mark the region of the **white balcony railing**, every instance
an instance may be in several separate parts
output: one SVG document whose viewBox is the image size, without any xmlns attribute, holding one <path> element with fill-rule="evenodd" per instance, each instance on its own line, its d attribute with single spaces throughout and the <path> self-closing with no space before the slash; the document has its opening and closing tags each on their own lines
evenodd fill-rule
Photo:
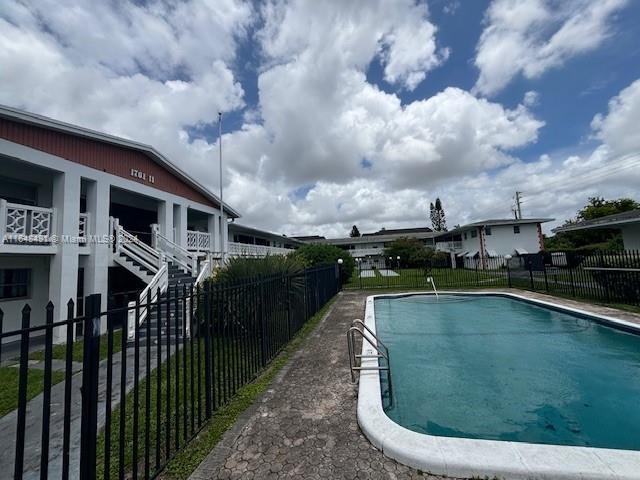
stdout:
<svg viewBox="0 0 640 480">
<path fill-rule="evenodd" d="M 232 242 L 228 242 L 228 254 L 231 256 L 264 257 L 268 255 L 286 255 L 294 251 L 293 249 L 260 245 L 247 244 Z"/>
<path fill-rule="evenodd" d="M 435 244 L 436 250 L 440 251 L 451 252 L 451 251 L 456 252 L 462 250 L 463 246 L 461 241 L 451 241 L 449 242 L 438 242 Z"/>
<path fill-rule="evenodd" d="M 194 251 L 204 251 L 208 252 L 212 250 L 212 238 L 210 232 L 201 232 L 197 231 L 187 230 L 187 250 Z"/>
<path fill-rule="evenodd" d="M 80 213 L 79 220 L 79 226 L 78 235 L 79 239 L 83 244 L 86 243 L 87 237 L 89 233 L 89 213 Z"/>
<path fill-rule="evenodd" d="M 51 242 L 51 237 L 54 233 L 53 226 L 55 222 L 55 209 L 10 203 L 0 198 L 0 243 L 46 244 Z"/>
</svg>

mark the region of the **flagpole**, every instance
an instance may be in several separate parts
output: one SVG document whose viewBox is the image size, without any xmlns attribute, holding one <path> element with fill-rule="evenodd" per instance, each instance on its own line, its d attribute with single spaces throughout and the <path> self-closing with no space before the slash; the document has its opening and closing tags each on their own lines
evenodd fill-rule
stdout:
<svg viewBox="0 0 640 480">
<path fill-rule="evenodd" d="M 223 171 L 222 144 L 222 113 L 218 111 L 219 127 L 219 167 L 220 209 L 221 214 L 220 219 L 220 239 L 221 259 L 224 263 L 225 257 L 225 243 L 224 238 L 225 232 L 224 225 L 226 221 L 224 213 L 223 188 Z"/>
</svg>

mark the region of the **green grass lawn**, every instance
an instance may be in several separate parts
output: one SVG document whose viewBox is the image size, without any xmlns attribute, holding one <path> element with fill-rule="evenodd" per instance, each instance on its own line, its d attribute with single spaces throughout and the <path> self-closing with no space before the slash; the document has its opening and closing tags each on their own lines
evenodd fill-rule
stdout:
<svg viewBox="0 0 640 480">
<path fill-rule="evenodd" d="M 73 353 L 72 357 L 74 362 L 83 362 L 83 341 L 81 339 L 73 343 Z M 52 358 L 61 360 L 65 360 L 66 356 L 67 344 L 61 344 L 59 345 L 54 345 L 52 349 Z M 122 329 L 118 329 L 113 331 L 113 354 L 121 351 Z M 107 344 L 107 333 L 100 336 L 100 359 L 102 360 L 106 359 L 108 355 Z M 29 359 L 44 361 L 44 350 L 40 350 L 29 353 Z"/>
<path fill-rule="evenodd" d="M 393 270 L 399 276 L 382 276 L 377 270 L 375 277 L 359 278 L 359 272 L 355 271 L 345 288 L 349 289 L 368 288 L 396 288 L 403 287 L 432 289 L 432 284 L 426 280 L 432 276 L 437 289 L 470 287 L 497 286 L 503 287 L 507 285 L 506 273 L 501 270 L 483 270 L 453 269 L 433 269 L 428 271 L 421 269 L 409 269 Z"/>
<path fill-rule="evenodd" d="M 0 418 L 18 407 L 19 367 L 0 367 Z M 37 369 L 28 369 L 27 384 L 27 400 L 30 400 L 43 391 L 44 375 L 44 371 Z M 52 385 L 60 382 L 64 380 L 64 373 L 57 371 L 52 371 Z"/>
</svg>

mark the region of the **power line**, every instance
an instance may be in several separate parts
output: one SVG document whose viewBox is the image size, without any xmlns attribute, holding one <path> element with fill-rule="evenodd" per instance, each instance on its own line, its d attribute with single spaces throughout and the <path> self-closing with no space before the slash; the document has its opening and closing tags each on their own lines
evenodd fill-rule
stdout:
<svg viewBox="0 0 640 480">
<path fill-rule="evenodd" d="M 572 189 L 583 187 L 607 177 L 611 176 L 636 166 L 640 166 L 640 155 L 636 154 L 622 156 L 617 165 L 604 165 L 584 174 L 574 176 L 569 180 Z M 534 194 L 546 192 L 554 190 L 558 188 L 567 186 L 567 179 L 562 178 L 548 182 L 542 187 L 524 192 L 528 194 Z M 635 159 L 630 162 L 626 161 L 631 158 Z"/>
</svg>

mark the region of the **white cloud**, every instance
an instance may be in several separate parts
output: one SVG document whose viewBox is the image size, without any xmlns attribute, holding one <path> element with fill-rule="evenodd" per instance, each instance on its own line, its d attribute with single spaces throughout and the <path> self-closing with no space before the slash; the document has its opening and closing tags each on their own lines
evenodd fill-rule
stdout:
<svg viewBox="0 0 640 480">
<path fill-rule="evenodd" d="M 538 77 L 549 69 L 560 66 L 570 58 L 597 49 L 611 33 L 611 22 L 613 15 L 627 4 L 629 0 L 570 0 L 559 2 L 548 0 L 494 0 L 488 9 L 485 20 L 486 25 L 478 44 L 475 64 L 481 72 L 473 90 L 481 94 L 492 95 L 500 91 L 517 75 L 521 74 L 530 79 Z"/>
<path fill-rule="evenodd" d="M 609 110 L 606 116 L 601 114 L 596 115 L 592 122 L 592 127 L 596 134 L 608 147 L 612 155 L 617 156 L 640 152 L 640 78 L 623 90 L 609 102 Z"/>
<path fill-rule="evenodd" d="M 538 92 L 534 91 L 527 91 L 525 94 L 523 101 L 523 105 L 527 107 L 533 107 L 538 105 L 540 96 Z"/>
<path fill-rule="evenodd" d="M 0 15 L 0 102 L 152 144 L 209 187 L 217 192 L 217 144 L 189 136 L 189 126 L 210 127 L 220 109 L 225 112 L 244 109 L 244 90 L 234 73 L 240 41 L 251 42 L 258 55 L 259 102 L 243 111 L 244 126 L 224 136 L 226 200 L 243 214 L 242 223 L 283 233 L 345 235 L 355 222 L 363 230 L 427 224 L 427 206 L 437 195 L 443 199 L 450 224 L 483 218 L 510 216 L 510 199 L 515 189 L 527 191 L 525 214 L 565 217 L 582 205 L 589 194 L 616 196 L 637 192 L 638 173 L 617 169 L 596 187 L 575 180 L 613 165 L 612 154 L 637 148 L 638 86 L 636 82 L 611 101 L 608 113 L 594 118 L 593 129 L 602 146 L 571 158 L 552 154 L 529 164 L 518 160 L 518 149 L 536 141 L 544 122 L 528 109 L 535 105 L 536 93 L 528 91 L 521 104 L 510 109 L 455 87 L 446 88 L 431 97 L 402 105 L 399 95 L 386 92 L 367 81 L 367 70 L 376 59 L 382 65 L 384 78 L 400 89 L 412 89 L 443 61 L 447 50 L 437 45 L 437 29 L 429 19 L 426 7 L 411 0 L 390 1 L 267 2 L 258 13 L 239 1 L 147 2 L 143 4 L 67 1 L 59 9 L 42 2 L 30 7 L 12 2 Z M 533 10 L 525 17 L 520 9 L 502 11 L 503 21 L 518 28 L 547 19 L 547 4 L 527 2 Z M 248 28 L 260 24 L 260 30 L 248 39 Z M 95 13 L 94 24 L 85 20 Z"/>
</svg>

